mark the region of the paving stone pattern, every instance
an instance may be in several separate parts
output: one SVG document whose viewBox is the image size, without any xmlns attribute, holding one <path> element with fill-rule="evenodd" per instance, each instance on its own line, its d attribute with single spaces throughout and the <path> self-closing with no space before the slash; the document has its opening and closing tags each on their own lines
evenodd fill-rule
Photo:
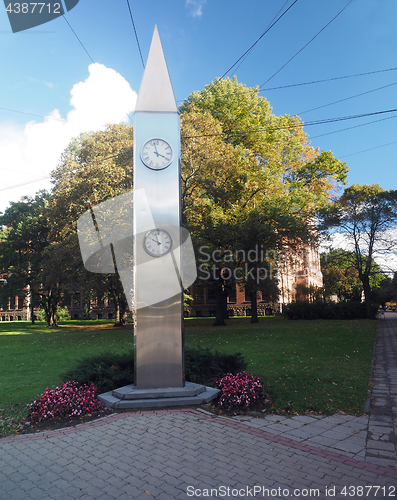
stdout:
<svg viewBox="0 0 397 500">
<path fill-rule="evenodd" d="M 243 417 L 229 418 L 214 416 L 200 409 L 158 410 L 115 414 L 93 422 L 55 431 L 0 439 L 0 500 L 38 500 L 61 499 L 104 500 L 216 498 L 322 498 L 397 499 L 397 472 L 395 430 L 397 374 L 396 370 L 397 314 L 387 313 L 380 326 L 376 347 L 376 362 L 373 378 L 371 414 L 357 417 L 347 415 L 282 417 L 274 415 L 258 418 Z"/>
<path fill-rule="evenodd" d="M 366 447 L 366 461 L 386 466 L 396 464 L 397 456 L 397 439 L 396 435 L 397 419 L 397 314 L 389 312 L 381 320 L 375 348 L 375 361 L 371 384 L 371 408 Z"/>
</svg>

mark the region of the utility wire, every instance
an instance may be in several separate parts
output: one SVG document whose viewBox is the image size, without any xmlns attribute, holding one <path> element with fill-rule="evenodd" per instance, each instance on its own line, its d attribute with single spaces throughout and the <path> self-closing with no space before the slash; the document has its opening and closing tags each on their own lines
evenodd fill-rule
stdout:
<svg viewBox="0 0 397 500">
<path fill-rule="evenodd" d="M 137 44 L 141 59 L 143 67 L 144 69 L 145 67 L 145 65 L 144 60 L 142 54 L 140 45 L 134 21 L 130 5 L 129 0 L 127 0 L 128 9 L 129 9 L 130 16 L 134 31 Z"/>
<path fill-rule="evenodd" d="M 336 101 L 307 110 L 298 113 L 298 116 L 299 115 L 310 112 L 316 110 L 342 102 L 358 97 L 374 92 L 380 90 L 396 85 L 397 85 L 397 82 L 396 82 L 386 85 L 364 92 L 345 98 Z"/>
<path fill-rule="evenodd" d="M 262 34 L 244 53 L 226 72 L 222 75 L 221 79 L 223 78 L 249 53 L 254 47 L 268 32 L 297 2 L 299 0 L 295 0 L 291 6 L 278 17 Z"/>
<path fill-rule="evenodd" d="M 397 141 L 393 141 L 393 142 L 388 143 L 377 146 L 367 149 L 353 153 L 346 155 L 341 156 L 338 158 L 344 158 L 359 154 L 377 149 L 391 145 L 397 143 Z"/>
<path fill-rule="evenodd" d="M 84 45 L 72 27 L 65 16 L 64 14 L 63 17 L 65 21 L 76 38 L 86 53 L 94 65 L 95 63 L 93 59 Z"/>
<path fill-rule="evenodd" d="M 395 68 L 390 68 L 386 69 L 360 73 L 351 75 L 347 75 L 325 79 L 316 80 L 312 81 L 293 84 L 262 89 L 259 90 L 259 92 L 265 92 L 275 90 L 291 88 L 296 87 L 322 83 L 326 82 L 363 76 L 392 71 L 396 71 L 397 67 L 393 67 Z M 184 100 L 179 100 L 176 102 L 180 103 L 184 102 Z M 232 94 L 225 94 L 226 96 Z"/>
<path fill-rule="evenodd" d="M 64 14 L 62 16 L 72 32 L 78 41 L 89 58 L 93 64 L 96 70 L 101 76 L 106 84 L 107 86 L 108 84 L 107 80 L 104 77 L 96 63 L 94 61 L 90 54 L 70 24 Z M 110 87 L 109 85 L 108 87 L 111 91 L 114 96 L 116 100 L 118 97 L 114 95 L 114 93 Z"/>
<path fill-rule="evenodd" d="M 50 117 L 46 117 L 42 115 L 35 114 L 17 110 L 12 109 L 3 107 L 0 107 L 0 110 L 8 111 L 11 112 L 18 113 L 26 115 L 31 116 L 42 118 L 50 118 L 56 120 L 62 121 L 61 119 Z"/>
<path fill-rule="evenodd" d="M 343 79 L 351 78 L 360 76 L 364 76 L 368 75 L 397 70 L 397 67 L 386 69 L 362 73 L 337 77 L 334 77 L 326 79 L 317 80 L 313 81 L 287 85 L 269 88 L 263 89 L 259 91 L 261 92 L 275 90 L 308 85 L 315 84 Z"/>
<path fill-rule="evenodd" d="M 233 135 L 240 135 L 249 133 L 262 132 L 272 130 L 279 130 L 307 126 L 326 124 L 341 121 L 360 118 L 362 117 L 383 114 L 391 112 L 397 112 L 397 109 L 390 109 L 371 113 L 367 113 L 359 115 L 355 115 L 326 119 L 303 123 L 299 123 L 298 125 L 288 125 L 281 127 L 269 127 L 257 129 L 249 129 L 233 133 Z M 44 177 L 12 186 L 1 188 L 0 191 L 5 191 L 43 180 L 49 179 L 51 176 L 49 175 Z M 182 136 L 181 139 L 190 139 L 208 137 L 225 136 L 225 133 L 220 133 L 218 134 L 205 134 L 190 136 Z M 119 156 L 125 152 L 120 153 L 103 158 L 103 162 L 107 159 Z M 379 146 L 380 148 L 387 145 Z M 395 118 L 397 115 L 395 116 L 389 118 Z M 390 143 L 386 145 L 393 144 L 394 143 Z M 352 154 L 358 154 L 357 152 Z"/>
<path fill-rule="evenodd" d="M 278 130 L 294 128 L 311 126 L 320 125 L 361 118 L 368 116 L 373 116 L 393 112 L 397 112 L 397 109 L 389 109 L 391 110 L 386 110 L 374 112 L 355 115 L 318 120 L 314 120 L 310 122 L 300 122 L 296 125 L 289 124 L 284 126 L 278 127 L 263 127 L 256 129 L 248 129 L 236 132 L 227 132 L 212 134 L 207 134 L 187 136 L 182 136 L 181 139 L 187 139 L 205 137 L 212 137 L 230 135 L 241 135 L 251 133 L 260 132 L 264 132 L 272 130 Z"/>
<path fill-rule="evenodd" d="M 0 191 L 4 191 L 9 190 L 16 188 L 21 187 L 25 185 L 30 184 L 41 181 L 46 180 L 51 178 L 51 174 L 33 180 L 7 187 L 3 188 L 0 189 Z M 106 161 L 108 159 L 120 156 L 126 153 L 125 151 L 119 153 L 102 158 L 102 161 Z M 6 169 L 1 169 L 4 170 Z"/>
<path fill-rule="evenodd" d="M 277 71 L 267 80 L 259 87 L 261 88 L 265 85 L 272 79 L 288 64 L 313 41 L 316 37 L 330 25 L 352 2 L 354 0 L 350 0 L 346 5 L 346 6 L 339 11 L 337 15 L 333 18 L 308 42 L 297 52 Z"/>
<path fill-rule="evenodd" d="M 311 136 L 310 139 L 311 140 L 321 137 L 349 130 L 361 127 L 379 122 L 395 118 L 397 117 L 397 115 L 393 116 L 376 120 L 372 120 L 372 121 L 357 125 L 341 129 L 335 131 L 329 132 L 315 136 Z"/>
<path fill-rule="evenodd" d="M 270 29 L 271 25 L 272 24 L 288 2 L 290 0 L 286 0 L 284 4 L 270 22 L 266 29 Z M 253 47 L 252 48 L 248 50 L 247 54 L 245 56 L 237 66 L 236 66 L 234 71 L 236 72 L 238 69 L 243 63 L 251 52 Z"/>
<path fill-rule="evenodd" d="M 16 188 L 21 187 L 25 185 L 37 182 L 51 178 L 50 177 L 49 175 L 38 179 L 29 181 L 15 185 L 9 187 L 3 188 L 0 189 L 0 191 L 4 191 L 9 190 Z"/>
</svg>

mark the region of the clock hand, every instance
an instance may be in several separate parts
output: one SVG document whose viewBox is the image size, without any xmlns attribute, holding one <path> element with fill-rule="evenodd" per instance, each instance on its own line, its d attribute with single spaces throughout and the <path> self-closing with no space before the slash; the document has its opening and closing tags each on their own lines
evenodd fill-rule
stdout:
<svg viewBox="0 0 397 500">
<path fill-rule="evenodd" d="M 166 156 L 159 153 L 157 153 L 157 155 L 162 157 L 166 159 L 166 160 L 170 159 L 166 157 Z"/>
</svg>

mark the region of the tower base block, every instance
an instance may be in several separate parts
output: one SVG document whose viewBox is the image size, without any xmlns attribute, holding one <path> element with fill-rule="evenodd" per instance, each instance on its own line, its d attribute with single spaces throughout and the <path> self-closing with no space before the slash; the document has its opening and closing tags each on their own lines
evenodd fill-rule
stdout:
<svg viewBox="0 0 397 500">
<path fill-rule="evenodd" d="M 221 390 L 194 383 L 186 382 L 184 387 L 152 389 L 135 389 L 133 384 L 98 395 L 98 399 L 106 406 L 116 409 L 139 409 L 148 408 L 171 407 L 198 405 L 210 402 L 220 395 Z"/>
</svg>

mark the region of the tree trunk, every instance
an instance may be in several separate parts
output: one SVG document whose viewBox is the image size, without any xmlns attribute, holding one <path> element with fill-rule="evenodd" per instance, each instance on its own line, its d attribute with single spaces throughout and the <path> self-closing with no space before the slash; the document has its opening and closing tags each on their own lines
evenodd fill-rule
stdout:
<svg viewBox="0 0 397 500">
<path fill-rule="evenodd" d="M 216 317 L 213 326 L 226 326 L 225 319 L 225 309 L 227 312 L 227 307 L 225 308 L 225 304 L 227 301 L 227 295 L 223 288 L 222 283 L 216 283 Z"/>
<path fill-rule="evenodd" d="M 33 302 L 32 300 L 29 306 L 30 307 L 31 321 L 32 325 L 36 324 L 35 323 L 34 306 Z"/>
<path fill-rule="evenodd" d="M 126 323 L 127 316 L 126 311 L 126 303 L 118 294 L 116 289 L 112 287 L 112 293 L 115 305 L 115 322 L 114 327 L 117 327 L 125 325 Z"/>
<path fill-rule="evenodd" d="M 53 305 L 48 304 L 44 306 L 44 309 L 46 317 L 47 326 L 50 328 L 56 328 L 58 327 L 57 320 L 57 307 L 54 308 Z"/>
<path fill-rule="evenodd" d="M 117 296 L 114 295 L 115 309 L 115 323 L 114 325 L 115 327 L 122 326 L 120 310 L 120 303 Z"/>
<path fill-rule="evenodd" d="M 256 290 L 250 292 L 251 312 L 251 323 L 257 323 L 259 322 L 258 318 L 257 299 L 257 292 Z"/>
<path fill-rule="evenodd" d="M 51 312 L 49 318 L 47 321 L 47 323 L 48 327 L 52 328 L 56 328 L 58 327 L 57 320 L 57 314 L 52 311 Z"/>
<path fill-rule="evenodd" d="M 48 328 L 58 328 L 57 320 L 58 300 L 55 293 L 54 295 L 51 289 L 47 295 L 41 297 L 41 305 L 43 306 L 45 313 Z"/>
</svg>

